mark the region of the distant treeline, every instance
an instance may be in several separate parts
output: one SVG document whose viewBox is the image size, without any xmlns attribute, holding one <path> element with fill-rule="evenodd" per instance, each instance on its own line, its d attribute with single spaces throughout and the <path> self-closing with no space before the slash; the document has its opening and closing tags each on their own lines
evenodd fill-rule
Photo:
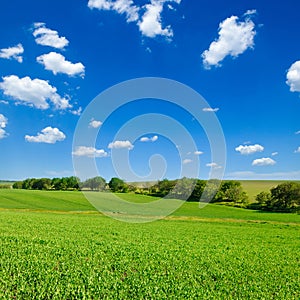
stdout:
<svg viewBox="0 0 300 300">
<path fill-rule="evenodd" d="M 105 179 L 99 176 L 91 178 L 81 182 L 79 178 L 72 176 L 71 177 L 55 178 L 52 179 L 48 178 L 31 178 L 21 181 L 16 182 L 12 185 L 14 189 L 49 190 L 76 190 L 109 191 L 119 193 L 131 193 L 147 195 L 157 197 L 162 197 L 192 201 L 199 201 L 224 204 L 232 206 L 272 211 L 292 212 L 299 211 L 300 203 L 300 184 L 295 182 L 288 182 L 280 184 L 276 187 L 271 189 L 270 192 L 262 192 L 255 197 L 257 202 L 249 204 L 248 194 L 243 190 L 241 182 L 232 180 L 226 180 L 221 182 L 215 179 L 209 180 L 204 180 L 185 178 L 174 180 L 164 179 L 148 187 L 140 187 L 136 184 L 130 184 L 121 179 L 114 177 L 107 183 Z"/>
</svg>

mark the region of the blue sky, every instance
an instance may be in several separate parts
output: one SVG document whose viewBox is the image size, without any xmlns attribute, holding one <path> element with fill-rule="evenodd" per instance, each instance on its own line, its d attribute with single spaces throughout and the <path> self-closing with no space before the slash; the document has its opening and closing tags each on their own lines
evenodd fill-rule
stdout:
<svg viewBox="0 0 300 300">
<path fill-rule="evenodd" d="M 72 157 L 81 158 L 88 165 L 94 157 L 100 174 L 108 180 L 118 172 L 126 181 L 133 178 L 114 169 L 112 161 L 113 155 L 128 155 L 132 169 L 142 179 L 178 178 L 182 175 L 181 170 L 183 165 L 189 173 L 189 167 L 200 165 L 199 177 L 206 178 L 212 170 L 222 169 L 227 179 L 300 179 L 300 84 L 299 1 L 289 0 L 284 2 L 254 1 L 247 3 L 239 1 L 136 0 L 26 1 L 13 0 L 2 3 L 0 25 L 0 179 L 23 179 L 29 177 L 57 177 L 74 175 Z M 101 119 L 101 111 L 88 118 L 87 135 L 93 130 L 99 133 L 95 144 L 76 145 L 72 147 L 75 128 L 90 102 L 100 93 L 120 82 L 141 77 L 157 77 L 168 78 L 185 84 L 203 96 L 208 103 L 207 107 L 198 106 L 201 113 L 210 117 L 217 116 L 222 127 L 226 143 L 226 164 L 213 160 L 209 143 L 203 129 L 193 120 L 193 115 L 175 106 L 153 99 L 147 99 L 116 108 L 115 112 L 105 120 Z M 118 137 L 117 131 L 134 118 L 152 113 L 170 117 L 186 127 L 195 142 L 196 149 L 185 149 L 185 137 L 179 135 L 175 125 L 170 125 L 168 138 L 162 134 L 156 125 L 151 132 L 151 120 L 147 132 L 130 141 L 131 132 Z M 149 158 L 154 169 L 152 174 L 149 164 Z M 114 104 L 114 99 L 109 99 L 110 104 Z M 183 149 L 180 156 L 177 149 Z"/>
</svg>

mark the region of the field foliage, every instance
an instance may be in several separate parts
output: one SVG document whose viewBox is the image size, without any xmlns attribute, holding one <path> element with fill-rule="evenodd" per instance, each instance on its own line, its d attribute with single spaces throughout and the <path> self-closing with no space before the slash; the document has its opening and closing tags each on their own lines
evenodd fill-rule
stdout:
<svg viewBox="0 0 300 300">
<path fill-rule="evenodd" d="M 186 203 L 172 215 L 163 220 L 142 224 L 123 223 L 104 216 L 93 208 L 80 192 L 33 191 L 15 190 L 0 190 L 0 299 L 7 299 L 299 299 L 299 234 L 300 224 L 299 215 L 293 214 L 268 213 L 241 209 L 211 204 L 200 210 L 197 203 Z M 121 194 L 127 200 L 138 202 L 152 201 L 156 199 L 139 195 Z M 110 194 L 103 193 L 109 202 Z"/>
</svg>

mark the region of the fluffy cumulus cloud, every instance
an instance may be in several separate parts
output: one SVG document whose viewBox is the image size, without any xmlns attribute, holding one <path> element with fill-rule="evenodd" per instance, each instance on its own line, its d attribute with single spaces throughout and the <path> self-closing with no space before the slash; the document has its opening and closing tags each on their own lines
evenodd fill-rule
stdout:
<svg viewBox="0 0 300 300">
<path fill-rule="evenodd" d="M 83 156 L 92 158 L 95 157 L 106 157 L 108 156 L 107 152 L 102 149 L 96 149 L 95 147 L 79 146 L 74 149 L 76 150 L 72 152 L 72 155 L 77 156 Z"/>
<path fill-rule="evenodd" d="M 295 153 L 300 153 L 300 145 L 295 151 Z"/>
<path fill-rule="evenodd" d="M 108 148 L 111 149 L 126 149 L 131 150 L 135 147 L 131 144 L 131 142 L 127 140 L 123 141 L 120 140 L 119 142 L 118 140 L 110 143 L 109 142 Z"/>
<path fill-rule="evenodd" d="M 156 135 L 155 135 L 151 137 L 144 137 L 140 138 L 140 141 L 143 142 L 154 142 L 158 140 L 158 136 Z"/>
<path fill-rule="evenodd" d="M 63 110 L 71 107 L 68 98 L 64 98 L 57 94 L 57 89 L 49 84 L 47 81 L 39 79 L 32 79 L 28 76 L 21 78 L 15 75 L 12 75 L 3 77 L 3 82 L 0 82 L 0 87 L 3 91 L 4 95 L 9 96 L 13 99 L 19 103 L 35 107 L 39 109 L 45 109 L 49 108 L 48 100 L 54 105 L 56 109 L 61 109 Z"/>
<path fill-rule="evenodd" d="M 97 120 L 92 119 L 89 124 L 89 127 L 94 128 L 99 128 L 102 124 L 102 122 Z"/>
<path fill-rule="evenodd" d="M 7 135 L 7 134 L 4 128 L 5 128 L 8 122 L 8 119 L 2 114 L 0 114 L 0 139 L 2 139 L 6 137 Z"/>
<path fill-rule="evenodd" d="M 59 35 L 57 31 L 47 28 L 45 23 L 36 23 L 35 22 L 34 27 L 33 35 L 35 38 L 36 43 L 40 45 L 53 47 L 58 49 L 62 49 L 68 45 L 69 41 L 64 37 Z"/>
<path fill-rule="evenodd" d="M 66 60 L 64 56 L 58 53 L 54 52 L 50 52 L 50 53 L 39 56 L 36 60 L 45 67 L 45 69 L 53 72 L 53 74 L 62 73 L 66 74 L 70 76 L 81 75 L 83 78 L 85 70 L 85 69 L 84 65 L 80 62 L 76 63 L 72 63 L 72 62 Z"/>
<path fill-rule="evenodd" d="M 204 152 L 198 150 L 194 152 L 194 155 L 202 155 L 203 153 Z"/>
<path fill-rule="evenodd" d="M 215 108 L 208 107 L 201 109 L 205 112 L 215 112 L 219 111 L 219 108 Z"/>
<path fill-rule="evenodd" d="M 271 158 L 267 157 L 268 158 L 262 157 L 264 158 L 261 158 L 253 160 L 252 165 L 255 166 L 268 166 L 276 164 L 276 161 Z"/>
<path fill-rule="evenodd" d="M 264 149 L 264 147 L 258 144 L 254 144 L 256 145 L 241 145 L 235 148 L 235 151 L 239 152 L 243 155 L 247 155 L 252 154 L 258 152 L 262 152 Z"/>
<path fill-rule="evenodd" d="M 239 18 L 236 16 L 232 16 L 226 19 L 220 23 L 219 27 L 218 38 L 210 44 L 209 49 L 203 52 L 202 56 L 203 62 L 205 68 L 209 69 L 213 66 L 220 66 L 220 62 L 227 56 L 236 57 L 243 53 L 249 48 L 253 48 L 254 46 L 255 26 L 254 22 L 250 19 L 251 14 L 247 14 L 244 21 L 239 21 Z"/>
<path fill-rule="evenodd" d="M 187 164 L 192 163 L 192 160 L 190 159 L 184 159 L 183 162 L 183 164 Z"/>
<path fill-rule="evenodd" d="M 219 169 L 223 167 L 218 164 L 214 162 L 210 162 L 212 163 L 207 163 L 206 166 L 211 168 L 214 169 Z"/>
<path fill-rule="evenodd" d="M 14 59 L 21 63 L 23 62 L 23 58 L 21 54 L 23 54 L 24 50 L 22 44 L 18 44 L 18 45 L 12 47 L 0 49 L 0 58 L 9 59 Z"/>
<path fill-rule="evenodd" d="M 139 13 L 139 7 L 136 6 L 132 0 L 118 0 L 114 1 L 108 0 L 89 0 L 88 3 L 88 7 L 92 9 L 95 8 L 95 9 L 104 10 L 111 10 L 116 12 L 120 14 L 125 14 L 126 16 L 127 22 L 133 22 L 138 20 L 139 16 L 138 11 Z"/>
<path fill-rule="evenodd" d="M 287 79 L 286 83 L 290 86 L 290 91 L 293 92 L 300 92 L 300 61 L 296 61 L 296 62 L 292 64 L 287 73 Z"/>
<path fill-rule="evenodd" d="M 66 137 L 64 133 L 62 132 L 57 128 L 53 128 L 49 126 L 49 127 L 44 128 L 42 131 L 35 136 L 25 135 L 25 140 L 29 142 L 40 143 L 44 143 L 53 144 L 59 141 L 63 141 Z"/>
<path fill-rule="evenodd" d="M 170 25 L 164 27 L 162 23 L 162 19 L 161 15 L 164 9 L 165 3 L 169 3 L 167 6 L 169 9 L 173 8 L 170 3 L 175 3 L 180 4 L 181 0 L 150 0 L 150 3 L 146 4 L 142 7 L 135 5 L 132 0 L 88 0 L 88 7 L 92 9 L 107 10 L 111 10 L 116 12 L 120 14 L 125 14 L 127 22 L 135 22 L 143 36 L 151 38 L 158 36 L 163 36 L 169 39 L 173 36 L 173 32 Z"/>
<path fill-rule="evenodd" d="M 138 26 L 141 33 L 145 36 L 152 38 L 159 35 L 164 36 L 168 38 L 170 38 L 173 36 L 173 32 L 170 25 L 167 26 L 163 28 L 161 15 L 162 13 L 165 2 L 175 2 L 179 4 L 182 1 L 178 0 L 171 1 L 157 0 L 151 0 L 151 3 L 145 5 L 145 12 L 142 17 L 140 21 L 138 22 Z"/>
</svg>

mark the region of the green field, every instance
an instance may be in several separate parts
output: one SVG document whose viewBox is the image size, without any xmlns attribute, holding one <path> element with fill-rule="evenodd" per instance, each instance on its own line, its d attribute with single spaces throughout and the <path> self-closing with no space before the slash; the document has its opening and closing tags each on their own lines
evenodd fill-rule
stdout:
<svg viewBox="0 0 300 300">
<path fill-rule="evenodd" d="M 96 211 L 80 192 L 30 191 L 18 190 L 0 190 L 0 299 L 299 299 L 300 282 L 299 255 L 300 242 L 299 237 L 300 215 L 268 213 L 210 204 L 200 210 L 198 203 L 184 203 L 181 208 L 163 220 L 142 224 L 123 223 L 107 217 Z M 126 199 L 135 202 L 155 201 L 155 198 L 137 195 L 125 194 Z M 111 194 L 102 194 L 109 202 Z"/>
</svg>

